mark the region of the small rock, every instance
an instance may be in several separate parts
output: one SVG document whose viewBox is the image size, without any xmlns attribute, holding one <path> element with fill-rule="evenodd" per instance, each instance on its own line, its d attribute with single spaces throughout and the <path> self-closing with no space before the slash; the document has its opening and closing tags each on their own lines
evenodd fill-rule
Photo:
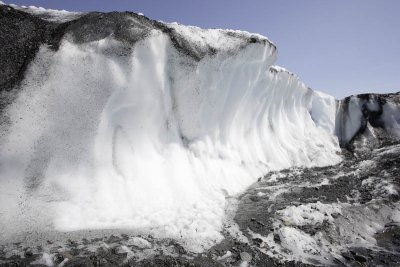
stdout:
<svg viewBox="0 0 400 267">
<path fill-rule="evenodd" d="M 250 200 L 254 201 L 252 202 L 256 202 L 260 201 L 260 198 L 257 196 L 250 196 L 250 198 L 249 196 Z"/>
<path fill-rule="evenodd" d="M 32 257 L 33 255 L 32 251 L 28 250 L 24 253 L 25 258 L 26 257 Z"/>
<path fill-rule="evenodd" d="M 241 252 L 240 255 L 241 260 L 243 261 L 250 262 L 252 258 L 252 257 L 249 253 L 245 252 Z"/>
<path fill-rule="evenodd" d="M 119 247 L 115 247 L 113 250 L 114 254 L 119 255 L 123 254 L 127 254 L 127 248 L 124 246 L 117 246 Z"/>
<path fill-rule="evenodd" d="M 273 239 L 276 243 L 280 243 L 281 241 L 280 236 L 278 234 L 274 234 Z"/>
<path fill-rule="evenodd" d="M 362 263 L 362 262 L 366 262 L 368 260 L 366 258 L 360 255 L 354 255 L 354 259 L 359 262 Z"/>
<path fill-rule="evenodd" d="M 176 248 L 179 254 L 185 254 L 186 252 L 184 248 L 180 245 L 179 244 L 175 244 L 175 248 Z"/>
<path fill-rule="evenodd" d="M 64 261 L 64 256 L 60 254 L 58 254 L 54 255 L 54 259 L 53 257 L 55 263 L 58 264 L 59 264 Z"/>
<path fill-rule="evenodd" d="M 254 244 L 261 248 L 263 248 L 267 246 L 267 245 L 262 239 L 258 238 L 254 238 L 253 240 Z"/>
<path fill-rule="evenodd" d="M 263 241 L 259 238 L 254 238 L 253 241 L 256 245 L 261 246 L 259 245 L 263 243 Z"/>
<path fill-rule="evenodd" d="M 257 225 L 258 224 L 262 226 L 265 226 L 265 224 L 259 221 L 257 221 Z"/>
<path fill-rule="evenodd" d="M 352 261 L 353 259 L 353 258 L 350 253 L 342 253 L 343 258 L 344 258 L 349 261 Z"/>
</svg>

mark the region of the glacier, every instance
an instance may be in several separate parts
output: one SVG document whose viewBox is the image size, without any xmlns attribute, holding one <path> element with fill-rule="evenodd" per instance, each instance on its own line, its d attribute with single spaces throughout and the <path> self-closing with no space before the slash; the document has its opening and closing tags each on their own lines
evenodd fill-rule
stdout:
<svg viewBox="0 0 400 267">
<path fill-rule="evenodd" d="M 366 100 L 355 96 L 341 103 L 333 97 L 309 88 L 293 73 L 274 65 L 278 56 L 276 46 L 265 37 L 243 31 L 212 29 L 206 30 L 191 26 L 155 21 L 133 13 L 105 13 L 72 14 L 60 12 L 53 15 L 47 11 L 30 8 L 33 18 L 44 16 L 50 25 L 44 31 L 53 31 L 49 38 L 58 38 L 38 43 L 37 50 L 23 73 L 10 71 L 17 79 L 9 79 L 7 90 L 2 90 L 2 103 L 9 103 L 1 107 L 0 154 L 0 232 L 3 242 L 15 240 L 31 232 L 92 230 L 99 229 L 129 229 L 133 231 L 149 233 L 157 237 L 178 239 L 189 250 L 199 252 L 222 240 L 222 231 L 230 199 L 235 198 L 267 172 L 294 167 L 309 167 L 333 165 L 342 161 L 341 149 L 370 127 L 362 120 L 365 108 L 372 113 L 378 110 L 378 120 L 397 135 L 400 123 L 398 107 L 389 103 L 378 103 L 372 98 Z M 2 12 L 21 12 L 25 10 L 2 6 Z"/>
</svg>

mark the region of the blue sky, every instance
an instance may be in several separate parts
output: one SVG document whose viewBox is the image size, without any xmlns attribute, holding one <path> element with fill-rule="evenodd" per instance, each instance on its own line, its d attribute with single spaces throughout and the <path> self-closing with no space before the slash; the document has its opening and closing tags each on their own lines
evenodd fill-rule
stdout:
<svg viewBox="0 0 400 267">
<path fill-rule="evenodd" d="M 351 94 L 369 92 L 400 92 L 400 0 L 302 0 L 285 0 L 281 1 L 253 0 L 249 1 L 237 0 L 173 0 L 169 1 L 155 0 L 67 0 L 63 1 L 49 0 L 8 0 L 4 2 L 22 5 L 33 5 L 56 9 L 64 9 L 72 11 L 126 11 L 141 12 L 151 18 L 169 22 L 176 21 L 183 24 L 194 25 L 205 28 L 225 28 L 247 30 L 265 35 L 277 45 L 279 54 L 277 64 L 286 68 L 297 74 L 311 88 L 325 92 L 340 98 Z"/>
</svg>

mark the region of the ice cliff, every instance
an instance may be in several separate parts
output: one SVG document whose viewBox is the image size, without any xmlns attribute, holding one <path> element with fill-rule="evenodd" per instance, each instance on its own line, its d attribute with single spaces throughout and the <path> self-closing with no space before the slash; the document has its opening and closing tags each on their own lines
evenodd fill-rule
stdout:
<svg viewBox="0 0 400 267">
<path fill-rule="evenodd" d="M 333 97 L 307 88 L 296 75 L 274 65 L 277 55 L 276 48 L 266 37 L 241 31 L 200 28 L 159 22 L 134 13 L 101 13 L 75 14 L 0 5 L 0 114 L 1 118 L 0 143 L 0 234 L 4 240 L 13 239 L 19 233 L 34 231 L 62 231 L 121 228 L 149 232 L 159 237 L 170 237 L 182 240 L 191 250 L 200 250 L 220 240 L 225 211 L 229 198 L 240 193 L 266 172 L 296 166 L 320 166 L 338 163 L 341 159 L 339 143 L 345 146 L 367 128 L 363 108 L 386 116 L 380 125 L 389 124 L 397 132 L 399 120 L 394 114 L 392 105 L 354 97 L 338 103 Z"/>
</svg>

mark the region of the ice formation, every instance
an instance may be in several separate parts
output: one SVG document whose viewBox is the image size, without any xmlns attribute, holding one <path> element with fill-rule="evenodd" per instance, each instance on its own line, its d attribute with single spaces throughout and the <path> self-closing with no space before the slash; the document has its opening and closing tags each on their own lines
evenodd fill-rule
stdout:
<svg viewBox="0 0 400 267">
<path fill-rule="evenodd" d="M 379 143 L 380 137 L 383 133 L 388 139 L 397 139 L 400 135 L 400 125 L 399 94 L 379 95 L 364 94 L 362 95 L 348 97 L 338 103 L 336 122 L 336 128 L 335 132 L 338 137 L 341 144 L 346 145 L 353 142 L 358 148 L 369 147 L 374 144 Z"/>
<path fill-rule="evenodd" d="M 337 103 L 333 97 L 309 89 L 292 73 L 273 65 L 277 56 L 275 46 L 264 37 L 246 32 L 227 30 L 205 30 L 198 28 L 152 21 L 143 16 L 129 13 L 89 14 L 69 23 L 57 50 L 43 44 L 30 64 L 19 87 L 17 97 L 5 110 L 3 116 L 9 122 L 1 127 L 0 175 L 0 233 L 4 239 L 14 239 L 17 233 L 52 230 L 67 231 L 87 229 L 130 229 L 149 232 L 159 237 L 169 237 L 178 239 L 196 252 L 222 239 L 220 232 L 224 220 L 227 198 L 238 194 L 268 171 L 297 166 L 319 166 L 337 163 L 341 160 L 336 121 Z M 350 140 L 355 133 L 350 129 L 345 131 L 344 140 Z M 48 12 L 34 9 L 37 15 Z M 117 19 L 123 27 L 113 23 Z"/>
</svg>

